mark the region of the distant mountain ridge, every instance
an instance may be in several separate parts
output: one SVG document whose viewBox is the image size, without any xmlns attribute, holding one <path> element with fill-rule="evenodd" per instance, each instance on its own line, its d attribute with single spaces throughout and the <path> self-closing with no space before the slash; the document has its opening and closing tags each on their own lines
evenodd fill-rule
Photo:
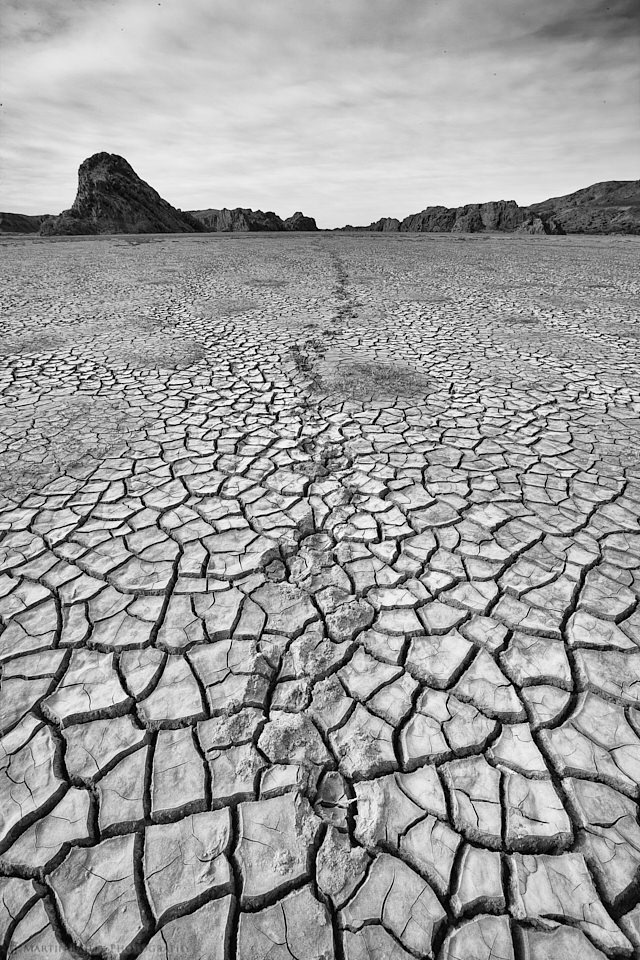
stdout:
<svg viewBox="0 0 640 960">
<path fill-rule="evenodd" d="M 456 208 L 449 208 L 442 206 L 431 206 L 418 213 L 407 216 L 401 221 L 396 218 L 383 218 L 365 227 L 344 227 L 346 231 L 355 230 L 393 232 L 458 232 L 471 233 L 492 231 L 545 234 L 553 234 L 561 232 L 552 218 L 535 214 L 527 208 L 520 207 L 513 201 L 497 201 L 480 204 L 471 204 Z"/>
<path fill-rule="evenodd" d="M 630 181 L 608 181 L 595 184 L 570 194 L 527 206 L 520 206 L 514 201 L 499 201 L 449 208 L 442 206 L 431 206 L 418 213 L 407 216 L 402 220 L 386 217 L 362 227 L 347 226 L 339 229 L 346 231 L 385 232 L 498 232 L 540 234 L 566 234 L 575 233 L 608 234 L 613 233 L 640 234 L 640 180 Z"/>
<path fill-rule="evenodd" d="M 125 233 L 176 233 L 286 231 L 314 231 L 318 229 L 314 219 L 298 212 L 283 220 L 275 212 L 238 208 L 214 208 L 186 211 L 174 207 L 138 176 L 128 162 L 120 156 L 102 152 L 89 157 L 79 167 L 77 195 L 72 206 L 57 216 L 0 213 L 0 234 L 14 233 L 19 234 L 39 233 L 44 236 Z M 526 206 L 503 200 L 457 207 L 430 206 L 403 219 L 384 217 L 366 226 L 347 226 L 335 229 L 350 232 L 420 232 L 550 234 L 581 233 L 604 234 L 640 234 L 640 180 L 600 182 L 569 194 Z"/>
<path fill-rule="evenodd" d="M 565 233 L 620 233 L 635 234 L 640 233 L 640 179 L 631 181 L 608 181 L 597 183 L 567 195 L 549 199 L 540 203 L 530 205 L 529 209 L 543 217 L 552 217 L 562 228 Z"/>
</svg>

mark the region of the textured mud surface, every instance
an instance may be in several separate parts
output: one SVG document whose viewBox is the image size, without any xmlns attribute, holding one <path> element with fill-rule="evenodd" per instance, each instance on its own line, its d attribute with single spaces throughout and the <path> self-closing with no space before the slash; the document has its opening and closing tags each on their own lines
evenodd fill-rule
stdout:
<svg viewBox="0 0 640 960">
<path fill-rule="evenodd" d="M 636 955 L 640 949 L 640 607 L 640 321 L 636 312 L 638 241 L 571 238 L 354 237 L 322 235 L 2 242 L 0 368 L 0 951 L 15 960 L 45 956 L 198 960 L 592 960 Z"/>
</svg>

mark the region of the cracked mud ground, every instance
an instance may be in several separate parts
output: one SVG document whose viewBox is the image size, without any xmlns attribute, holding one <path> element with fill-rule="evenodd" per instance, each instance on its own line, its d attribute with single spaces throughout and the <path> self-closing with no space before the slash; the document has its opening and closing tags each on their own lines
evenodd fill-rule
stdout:
<svg viewBox="0 0 640 960">
<path fill-rule="evenodd" d="M 105 238 L 82 241 L 7 240 L 2 243 L 0 469 L 0 940 L 9 959 L 142 957 L 146 960 L 571 960 L 637 956 L 640 949 L 640 649 L 640 323 L 636 312 L 638 240 L 567 238 L 324 237 Z"/>
</svg>

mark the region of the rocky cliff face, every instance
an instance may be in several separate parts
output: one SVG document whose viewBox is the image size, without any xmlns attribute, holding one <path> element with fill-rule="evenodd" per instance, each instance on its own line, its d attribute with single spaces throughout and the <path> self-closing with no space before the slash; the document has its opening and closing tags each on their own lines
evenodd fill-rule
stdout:
<svg viewBox="0 0 640 960">
<path fill-rule="evenodd" d="M 270 231 L 281 231 L 285 229 L 282 219 L 272 211 L 264 212 L 260 210 L 254 211 L 248 208 L 219 209 L 211 208 L 210 209 L 189 211 L 190 215 L 204 226 L 207 231 L 214 232 Z"/>
<path fill-rule="evenodd" d="M 264 212 L 260 210 L 255 211 L 248 208 L 218 209 L 210 209 L 190 211 L 190 215 L 200 222 L 210 232 L 300 231 L 317 231 L 317 225 L 313 218 L 304 216 L 299 210 L 284 221 L 272 211 Z"/>
<path fill-rule="evenodd" d="M 396 230 L 403 232 L 497 232 L 541 234 L 588 233 L 617 233 L 640 234 L 640 180 L 632 181 L 610 181 L 599 183 L 567 195 L 524 207 L 512 201 L 500 201 L 449 208 L 442 206 L 431 206 L 400 221 L 387 217 L 374 222 L 367 227 L 344 226 L 345 231 L 362 230 L 369 231 Z"/>
<path fill-rule="evenodd" d="M 302 212 L 298 211 L 291 216 L 285 219 L 284 224 L 285 229 L 289 231 L 317 231 L 317 225 L 314 218 L 305 216 Z"/>
<path fill-rule="evenodd" d="M 38 232 L 42 223 L 50 215 L 26 215 L 7 212 L 0 212 L 0 234 L 12 233 L 13 234 L 34 234 Z"/>
<path fill-rule="evenodd" d="M 452 232 L 484 232 L 488 231 L 509 232 L 517 232 L 534 227 L 534 232 L 549 233 L 556 233 L 555 227 L 546 224 L 541 217 L 532 215 L 528 209 L 520 207 L 513 201 L 498 201 L 479 204 L 467 205 L 456 209 Z"/>
<path fill-rule="evenodd" d="M 455 209 L 438 206 L 429 206 L 422 211 L 404 218 L 399 224 L 399 230 L 409 232 L 450 232 L 454 227 L 456 216 Z"/>
<path fill-rule="evenodd" d="M 489 232 L 558 233 L 558 229 L 552 218 L 534 213 L 528 208 L 519 207 L 514 201 L 499 201 L 480 204 L 471 204 L 456 208 L 447 208 L 443 206 L 431 206 L 418 213 L 408 216 L 401 221 L 395 218 L 383 218 L 363 228 L 344 227 L 345 230 L 355 230 L 403 232 L 462 232 L 466 233 Z"/>
<path fill-rule="evenodd" d="M 633 181 L 610 181 L 597 183 L 567 195 L 549 199 L 540 203 L 531 205 L 530 209 L 543 217 L 552 217 L 565 233 L 617 233 L 636 234 L 640 233 L 640 180 Z"/>
<path fill-rule="evenodd" d="M 368 228 L 363 228 L 371 231 L 380 232 L 397 232 L 400 227 L 400 221 L 396 218 L 385 217 L 371 224 Z"/>
<path fill-rule="evenodd" d="M 46 236 L 57 235 L 131 233 L 179 233 L 202 232 L 206 230 L 201 223 L 168 203 L 148 184 L 139 177 L 125 159 L 114 154 L 98 153 L 83 162 L 78 171 L 78 191 L 73 206 L 56 217 L 45 219 L 40 228 L 40 233 Z"/>
</svg>

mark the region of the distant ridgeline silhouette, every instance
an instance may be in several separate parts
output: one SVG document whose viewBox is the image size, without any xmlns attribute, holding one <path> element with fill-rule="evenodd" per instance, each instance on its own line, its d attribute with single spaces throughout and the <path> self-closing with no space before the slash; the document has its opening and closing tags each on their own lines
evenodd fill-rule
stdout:
<svg viewBox="0 0 640 960">
<path fill-rule="evenodd" d="M 140 178 L 125 159 L 115 154 L 97 153 L 83 162 L 78 170 L 78 191 L 73 206 L 58 216 L 45 219 L 39 227 L 40 234 L 45 236 L 82 234 L 157 233 L 185 233 L 221 231 L 258 231 L 317 230 L 315 221 L 298 212 L 284 221 L 274 213 L 239 208 L 234 210 L 207 210 L 188 212 L 175 208 L 165 200 L 148 184 Z"/>
<path fill-rule="evenodd" d="M 640 180 L 601 182 L 567 195 L 554 198 L 522 208 L 513 201 L 500 201 L 449 208 L 442 206 L 431 206 L 418 213 L 407 216 L 402 220 L 386 217 L 362 227 L 345 226 L 344 231 L 387 232 L 456 232 L 471 233 L 492 231 L 527 234 L 636 234 L 640 233 Z"/>
<path fill-rule="evenodd" d="M 87 158 L 79 167 L 77 196 L 72 206 L 57 216 L 32 216 L 0 212 L 0 233 L 39 233 L 44 236 L 137 233 L 192 233 L 250 231 L 317 231 L 315 220 L 298 212 L 283 220 L 276 213 L 244 208 L 218 208 L 184 211 L 174 207 L 138 176 L 128 162 L 120 156 L 102 152 Z M 403 219 L 383 218 L 366 226 L 337 228 L 344 231 L 370 232 L 487 232 L 543 234 L 583 233 L 640 233 L 640 180 L 598 183 L 571 194 L 524 207 L 512 201 L 498 201 L 452 208 L 432 206 Z"/>
</svg>

